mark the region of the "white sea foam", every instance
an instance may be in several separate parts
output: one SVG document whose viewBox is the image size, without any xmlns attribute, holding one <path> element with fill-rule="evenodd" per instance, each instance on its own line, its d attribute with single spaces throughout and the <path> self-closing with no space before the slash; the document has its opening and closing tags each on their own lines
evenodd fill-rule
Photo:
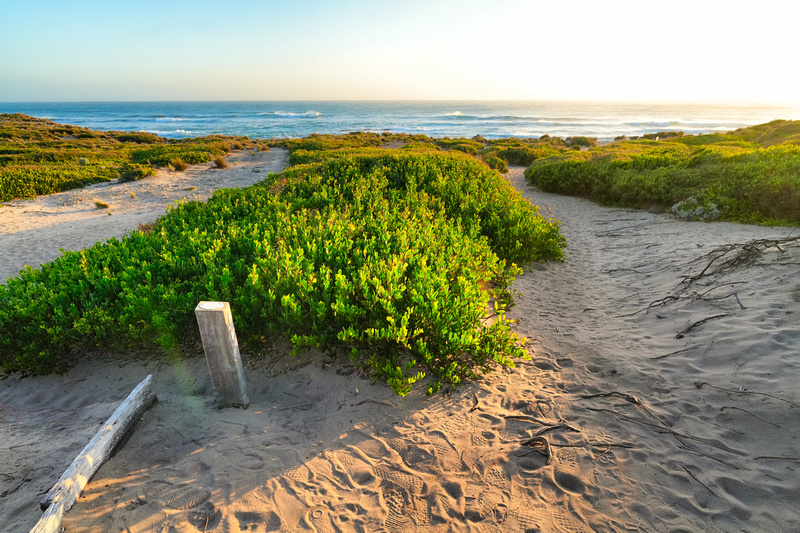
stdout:
<svg viewBox="0 0 800 533">
<path fill-rule="evenodd" d="M 321 113 L 316 111 L 308 111 L 303 113 L 285 112 L 280 112 L 266 113 L 271 115 L 286 118 L 316 118 L 321 116 Z"/>
</svg>

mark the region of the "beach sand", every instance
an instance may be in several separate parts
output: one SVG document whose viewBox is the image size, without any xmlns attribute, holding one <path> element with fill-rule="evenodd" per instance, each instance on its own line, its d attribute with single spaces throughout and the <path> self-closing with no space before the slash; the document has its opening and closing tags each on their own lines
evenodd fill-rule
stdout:
<svg viewBox="0 0 800 533">
<path fill-rule="evenodd" d="M 582 199 L 537 193 L 525 185 L 521 169 L 512 169 L 508 178 L 528 198 L 562 221 L 569 244 L 566 263 L 535 265 L 515 281 L 516 305 L 510 314 L 527 340 L 531 359 L 429 398 L 417 390 L 403 400 L 344 362 L 317 355 L 300 363 L 290 358 L 285 346 L 276 346 L 273 361 L 245 359 L 250 408 L 216 410 L 201 348 L 179 363 L 138 354 L 124 359 L 113 353 L 82 363 L 65 375 L 0 381 L 0 519 L 4 531 L 25 531 L 39 519 L 38 502 L 105 419 L 145 375 L 153 373 L 159 401 L 141 419 L 127 442 L 99 471 L 63 522 L 67 532 L 244 531 L 477 531 L 572 532 L 609 531 L 799 531 L 796 503 L 800 497 L 800 372 L 800 249 L 793 242 L 781 247 L 753 246 L 726 270 L 713 272 L 742 249 L 733 245 L 761 239 L 784 239 L 793 229 L 682 221 L 644 212 L 604 208 Z M 719 248 L 731 248 L 691 284 L 685 278 L 701 273 Z M 40 240 L 59 229 L 54 224 L 37 226 Z M 223 171 L 204 170 L 186 180 L 204 180 Z M 30 208 L 31 225 L 40 218 Z"/>
</svg>

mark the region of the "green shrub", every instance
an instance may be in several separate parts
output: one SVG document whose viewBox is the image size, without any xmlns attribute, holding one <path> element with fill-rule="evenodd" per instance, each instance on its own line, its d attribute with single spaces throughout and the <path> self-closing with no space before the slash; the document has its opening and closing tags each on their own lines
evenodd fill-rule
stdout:
<svg viewBox="0 0 800 533">
<path fill-rule="evenodd" d="M 122 182 L 135 181 L 146 178 L 155 174 L 155 170 L 151 166 L 131 163 L 127 163 L 121 167 L 119 173 L 119 177 Z"/>
<path fill-rule="evenodd" d="M 603 204 L 620 206 L 667 210 L 677 203 L 695 197 L 706 216 L 707 212 L 723 220 L 793 225 L 800 222 L 800 146 L 794 143 L 794 132 L 800 122 L 777 121 L 730 133 L 693 136 L 677 135 L 666 141 L 640 140 L 619 142 L 587 151 L 559 155 L 534 162 L 525 172 L 530 182 L 546 191 L 589 197 Z"/>
<path fill-rule="evenodd" d="M 565 140 L 568 146 L 590 147 L 597 146 L 597 139 L 583 136 L 575 136 L 573 137 L 567 137 Z"/>
<path fill-rule="evenodd" d="M 425 374 L 430 378 L 429 393 L 438 390 L 443 383 L 454 384 L 525 355 L 503 312 L 510 297 L 507 287 L 519 270 L 513 263 L 562 258 L 564 241 L 555 222 L 544 219 L 501 176 L 474 159 L 459 155 L 380 153 L 348 157 L 295 167 L 247 189 L 217 191 L 208 203 L 188 202 L 168 212 L 149 233 L 134 232 L 120 241 L 113 239 L 80 252 L 66 252 L 61 258 L 38 269 L 29 268 L 0 288 L 0 360 L 7 371 L 48 372 L 70 363 L 67 355 L 96 344 L 119 346 L 157 344 L 174 351 L 195 329 L 193 310 L 199 300 L 231 301 L 237 335 L 255 354 L 272 335 L 286 336 L 298 350 L 312 346 L 345 353 L 403 395 Z M 493 300 L 496 317 L 488 321 L 487 306 Z"/>
<path fill-rule="evenodd" d="M 127 142 L 141 144 L 163 143 L 168 140 L 155 134 L 146 132 L 109 132 L 109 135 L 120 142 Z"/>
<path fill-rule="evenodd" d="M 489 167 L 502 173 L 507 173 L 508 169 L 505 161 L 497 157 L 490 157 L 487 159 L 485 161 Z"/>
<path fill-rule="evenodd" d="M 0 200 L 47 194 L 116 178 L 120 171 L 132 180 L 149 175 L 143 167 L 166 166 L 176 158 L 192 165 L 209 161 L 212 156 L 221 155 L 231 148 L 228 143 L 258 146 L 246 137 L 228 137 L 216 135 L 202 138 L 171 141 L 146 132 L 99 132 L 18 114 L 0 114 Z"/>
</svg>

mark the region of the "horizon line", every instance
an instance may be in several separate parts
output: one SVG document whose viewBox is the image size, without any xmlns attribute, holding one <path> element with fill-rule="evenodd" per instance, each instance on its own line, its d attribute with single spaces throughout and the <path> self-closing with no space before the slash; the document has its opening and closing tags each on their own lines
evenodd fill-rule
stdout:
<svg viewBox="0 0 800 533">
<path fill-rule="evenodd" d="M 552 102 L 567 103 L 596 103 L 642 105 L 690 105 L 694 104 L 711 105 L 752 105 L 781 107 L 794 106 L 800 106 L 800 101 L 733 100 L 714 100 L 702 99 L 694 100 L 678 99 L 674 100 L 662 99 L 615 99 L 551 98 L 513 99 L 509 98 L 483 99 L 466 99 L 462 98 L 448 99 L 434 98 L 390 99 L 354 99 L 347 99 L 185 99 L 151 99 L 133 100 L 127 99 L 111 100 L 14 100 L 0 101 L 0 105 L 7 104 L 80 104 L 159 103 L 260 103 L 273 102 L 322 103 L 380 103 L 399 102 L 408 103 L 441 102 L 452 103 L 456 102 L 471 103 L 491 102 L 536 103 Z"/>
</svg>

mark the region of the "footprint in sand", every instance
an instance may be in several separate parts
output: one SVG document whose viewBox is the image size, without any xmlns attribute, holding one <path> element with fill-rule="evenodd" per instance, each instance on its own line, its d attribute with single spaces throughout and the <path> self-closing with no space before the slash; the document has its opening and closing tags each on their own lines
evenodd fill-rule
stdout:
<svg viewBox="0 0 800 533">
<path fill-rule="evenodd" d="M 438 459 L 439 464 L 447 472 L 456 472 L 464 469 L 465 466 L 457 449 L 453 443 L 453 439 L 446 433 L 442 431 L 432 431 L 429 437 Z"/>
<path fill-rule="evenodd" d="M 307 506 L 295 496 L 293 492 L 290 494 L 284 487 L 278 487 L 273 494 L 273 498 L 278 513 L 281 519 L 282 524 L 291 531 L 297 530 L 301 522 L 305 522 L 307 510 Z"/>
<path fill-rule="evenodd" d="M 393 483 L 410 492 L 417 495 L 421 493 L 423 485 L 423 481 L 419 478 L 398 470 L 382 467 L 375 467 L 374 470 L 377 476 L 386 481 Z"/>
<path fill-rule="evenodd" d="M 539 526 L 539 521 L 544 512 L 540 509 L 532 510 L 528 508 L 516 508 L 509 511 L 508 516 L 509 520 L 506 526 L 512 526 L 515 521 L 517 525 L 516 530 L 527 533 L 539 533 L 541 530 Z M 509 527 L 508 530 L 514 530 Z"/>
<path fill-rule="evenodd" d="M 253 471 L 258 471 L 263 470 L 266 465 L 265 461 L 260 456 L 248 451 L 248 453 L 238 448 L 225 450 L 224 455 L 231 465 L 240 470 Z"/>
<path fill-rule="evenodd" d="M 591 530 L 582 523 L 575 519 L 571 514 L 559 509 L 554 509 L 552 512 L 552 523 L 557 527 L 557 531 L 561 531 L 565 533 L 591 533 Z"/>
<path fill-rule="evenodd" d="M 165 495 L 163 500 L 166 507 L 177 510 L 188 510 L 206 502 L 210 498 L 210 494 L 204 490 L 193 487 L 180 487 Z"/>
<path fill-rule="evenodd" d="M 377 480 L 374 472 L 373 465 L 353 448 L 353 453 L 338 451 L 335 454 L 335 462 L 339 463 L 342 469 L 348 477 L 348 484 L 354 487 L 364 487 L 372 485 Z"/>
<path fill-rule="evenodd" d="M 567 492 L 575 494 L 582 494 L 586 491 L 586 487 L 584 483 L 581 479 L 581 471 L 577 452 L 571 448 L 562 448 L 555 454 L 556 462 L 553 474 L 554 480 L 557 486 Z"/>
<path fill-rule="evenodd" d="M 406 500 L 404 492 L 395 488 L 391 488 L 383 491 L 384 499 L 386 503 L 387 511 L 387 517 L 385 521 L 384 527 L 391 532 L 396 532 L 403 533 L 416 530 L 416 525 L 410 516 L 410 510 Z"/>
<path fill-rule="evenodd" d="M 203 532 L 212 531 L 219 525 L 222 519 L 222 515 L 221 511 L 217 510 L 213 504 L 206 502 L 206 503 L 190 511 L 187 516 L 187 521 L 199 531 Z"/>
<path fill-rule="evenodd" d="M 524 448 L 512 455 L 515 459 L 514 461 L 516 465 L 518 474 L 523 477 L 531 477 L 538 476 L 541 470 L 547 463 L 547 457 L 538 451 L 528 448 Z"/>
<path fill-rule="evenodd" d="M 506 501 L 506 497 L 504 493 L 492 490 L 488 490 L 481 493 L 478 497 L 471 500 L 467 505 L 465 516 L 469 521 L 476 522 L 487 520 L 501 525 L 506 519 L 508 515 L 508 507 Z"/>
<path fill-rule="evenodd" d="M 250 511 L 237 511 L 233 516 L 239 524 L 239 531 L 256 531 L 259 525 L 263 522 L 264 518 L 263 514 Z"/>
</svg>

